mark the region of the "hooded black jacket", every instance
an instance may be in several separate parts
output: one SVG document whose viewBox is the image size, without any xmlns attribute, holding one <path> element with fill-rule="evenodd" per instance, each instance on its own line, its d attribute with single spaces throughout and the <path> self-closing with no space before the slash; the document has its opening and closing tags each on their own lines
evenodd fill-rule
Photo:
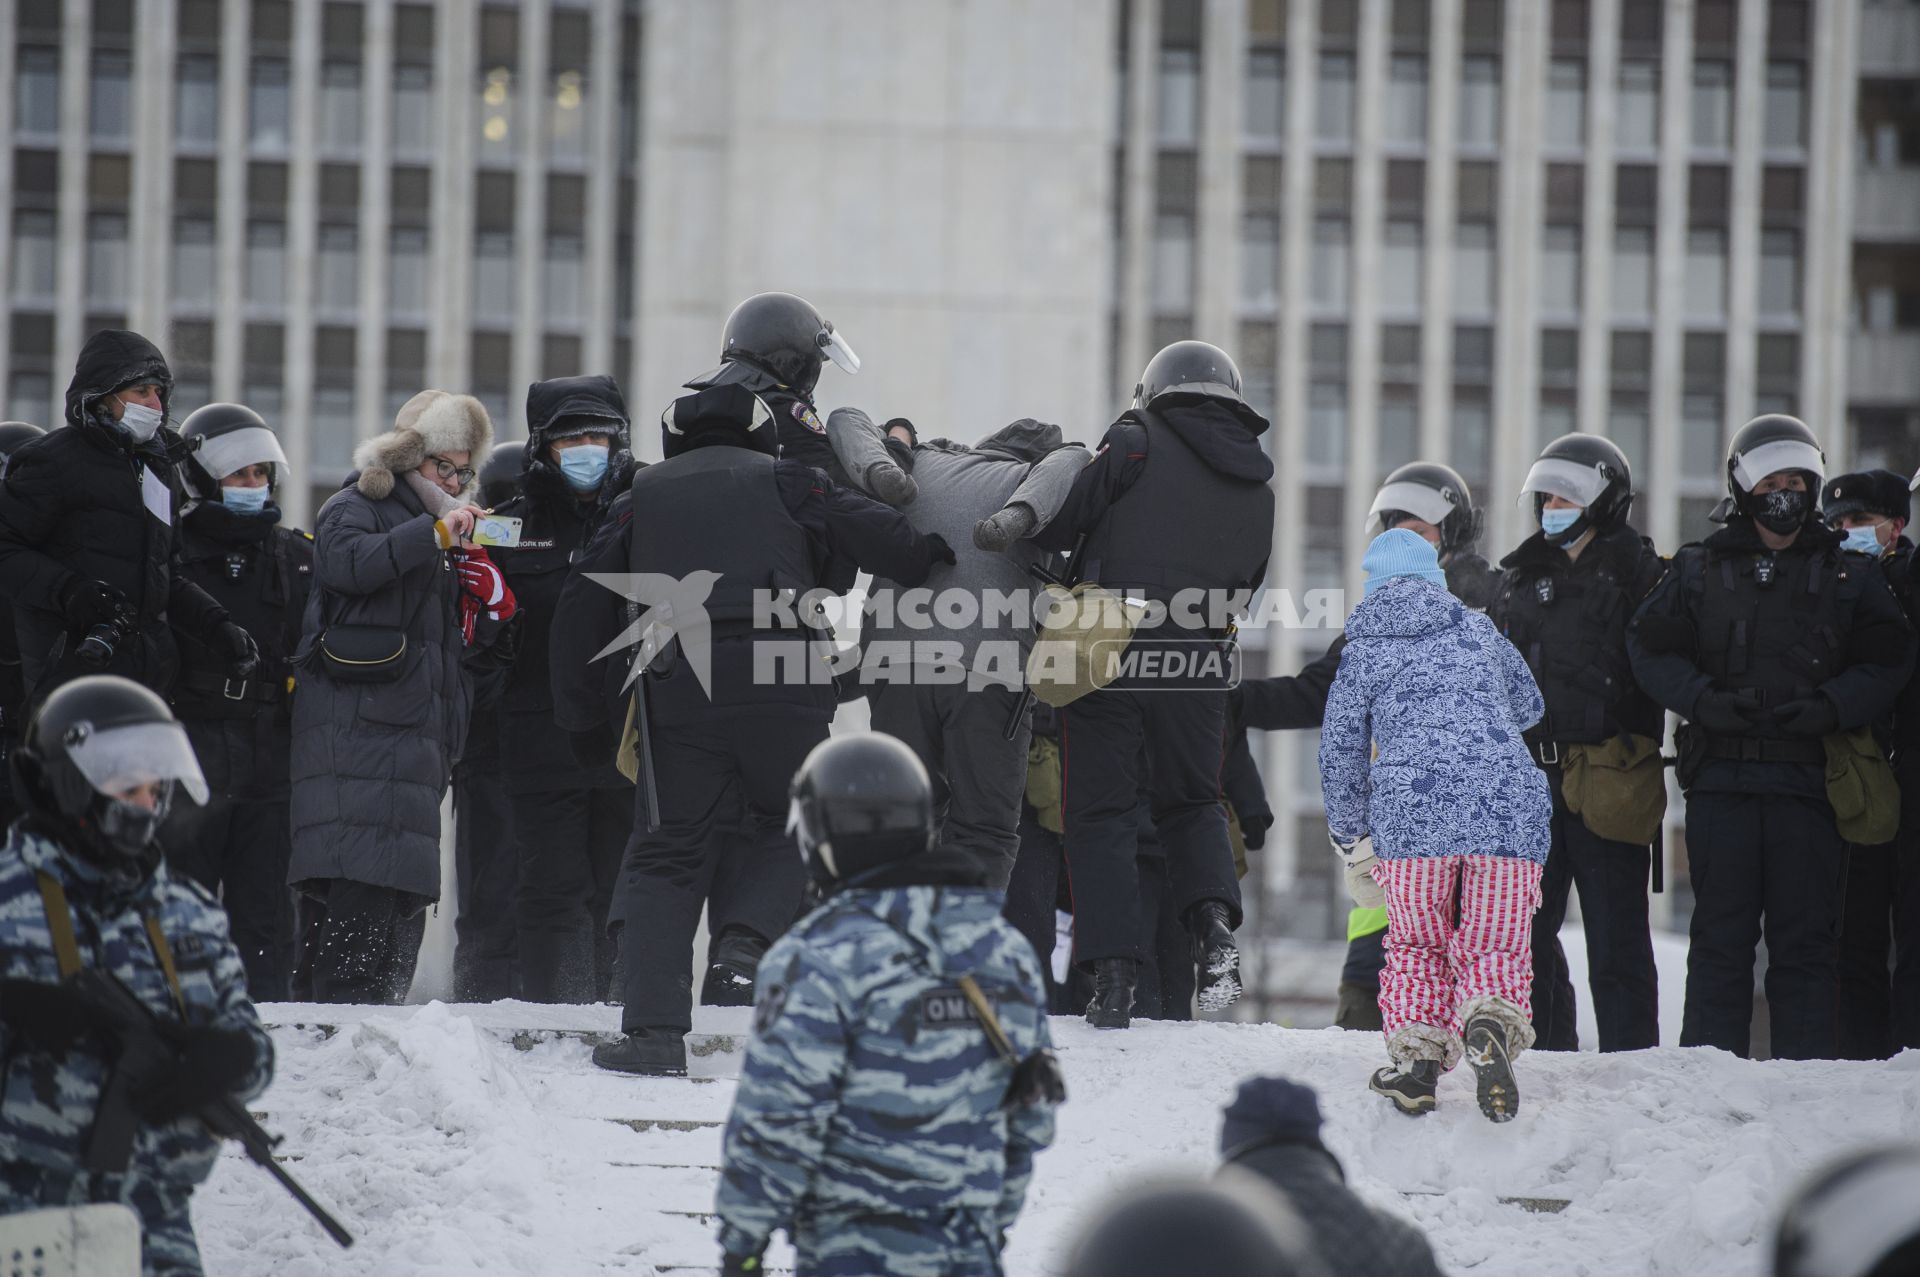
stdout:
<svg viewBox="0 0 1920 1277">
<path fill-rule="evenodd" d="M 715 369 L 683 384 L 688 388 L 698 390 L 725 384 L 744 385 L 766 403 L 776 422 L 781 458 L 818 468 L 837 484 L 846 485 L 849 478 L 827 439 L 823 416 L 816 408 L 810 391 L 803 392 L 785 383 L 756 364 L 732 358 Z"/>
<path fill-rule="evenodd" d="M 521 493 L 497 508 L 497 513 L 523 519 L 521 545 L 489 551 L 513 589 L 521 618 L 520 647 L 497 712 L 503 773 L 512 792 L 631 786 L 610 763 L 586 773 L 575 763 L 565 733 L 555 724 L 549 654 L 551 635 L 571 565 L 604 522 L 614 501 L 628 491 L 636 465 L 623 443 L 628 431 L 626 406 L 616 383 L 606 375 L 551 379 L 530 386 L 527 403 L 528 441 Z M 607 419 L 607 432 L 621 436 L 610 450 L 608 473 L 598 489 L 584 496 L 573 491 L 546 453 L 554 424 L 569 416 Z M 617 696 L 621 664 L 603 661 L 608 698 Z"/>
<path fill-rule="evenodd" d="M 150 381 L 160 384 L 164 404 L 171 395 L 171 379 L 159 350 L 137 333 L 103 329 L 85 343 L 66 397 L 67 428 L 53 431 L 15 451 L 0 489 L 0 590 L 13 604 L 24 681 L 31 695 L 42 695 L 58 682 L 86 673 L 106 672 L 133 678 L 166 695 L 179 665 L 171 625 L 193 636 L 213 639 L 227 612 L 178 571 L 177 535 L 184 490 L 178 470 L 189 451 L 176 432 L 164 427 L 146 444 L 138 444 L 94 409 L 95 401 L 128 385 Z M 101 581 L 124 593 L 137 618 L 137 634 L 121 644 L 105 670 L 85 668 L 70 654 L 83 635 L 69 633 L 61 608 L 62 593 L 83 581 Z"/>
</svg>

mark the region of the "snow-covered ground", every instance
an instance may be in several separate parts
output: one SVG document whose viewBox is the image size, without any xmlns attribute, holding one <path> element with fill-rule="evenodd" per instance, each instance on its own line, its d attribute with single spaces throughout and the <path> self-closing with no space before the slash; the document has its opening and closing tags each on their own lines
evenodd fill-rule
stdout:
<svg viewBox="0 0 1920 1277">
<path fill-rule="evenodd" d="M 1711 1050 L 1522 1057 L 1523 1113 L 1501 1128 L 1479 1117 L 1465 1071 L 1443 1081 L 1440 1113 L 1420 1121 L 1401 1117 L 1363 1087 L 1382 1050 L 1375 1036 L 1234 1024 L 1146 1025 L 1103 1035 L 1065 1018 L 1054 1022 L 1072 1094 L 1007 1258 L 1012 1277 L 1057 1273 L 1072 1239 L 1119 1185 L 1155 1171 L 1212 1165 L 1219 1107 L 1248 1074 L 1283 1073 L 1320 1089 L 1330 1144 L 1360 1192 L 1426 1228 L 1448 1272 L 1528 1277 L 1588 1274 L 1756 1275 L 1775 1207 L 1803 1173 L 1833 1154 L 1864 1143 L 1920 1138 L 1920 1051 L 1883 1064 L 1745 1062 Z M 708 1211 L 744 1013 L 705 1013 L 690 1080 L 638 1080 L 595 1071 L 581 1036 L 514 1035 L 512 1029 L 612 1031 L 615 1009 L 431 1005 L 390 1010 L 266 1007 L 281 1054 L 278 1080 L 260 1103 L 298 1175 L 360 1235 L 354 1250 L 339 1253 L 270 1179 L 230 1150 L 193 1209 L 210 1275 L 639 1274 L 711 1271 L 716 1259 Z M 1559 1213 L 1533 1213 L 1501 1198 L 1565 1199 Z M 331 1035 L 298 1024 L 339 1023 Z"/>
</svg>

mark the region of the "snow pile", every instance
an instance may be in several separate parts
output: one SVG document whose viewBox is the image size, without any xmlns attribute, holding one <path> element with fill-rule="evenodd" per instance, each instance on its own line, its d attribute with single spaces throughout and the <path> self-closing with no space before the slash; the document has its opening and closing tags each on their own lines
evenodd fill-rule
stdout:
<svg viewBox="0 0 1920 1277">
<path fill-rule="evenodd" d="M 1438 1114 L 1405 1119 L 1363 1086 L 1384 1055 L 1375 1036 L 1233 1024 L 1140 1024 L 1125 1033 L 1097 1033 L 1074 1020 L 1054 1022 L 1072 1094 L 1007 1258 L 1010 1277 L 1058 1273 L 1070 1242 L 1120 1185 L 1155 1171 L 1212 1166 L 1219 1109 L 1245 1075 L 1281 1072 L 1319 1088 L 1330 1143 L 1358 1191 L 1426 1228 L 1448 1272 L 1523 1276 L 1627 1273 L 1755 1277 L 1776 1206 L 1803 1173 L 1858 1144 L 1920 1138 L 1920 1051 L 1886 1064 L 1744 1062 L 1715 1051 L 1666 1049 L 1623 1056 L 1526 1054 L 1519 1062 L 1524 1108 L 1516 1122 L 1497 1128 L 1479 1117 L 1465 1070 L 1443 1080 Z M 723 1122 L 734 1088 L 725 1078 L 631 1079 L 593 1070 L 585 1040 L 567 1035 L 515 1046 L 498 1008 L 433 1006 L 345 1013 L 340 1031 L 279 1027 L 280 1076 L 258 1108 L 286 1139 L 291 1167 L 361 1238 L 353 1251 L 338 1252 L 269 1178 L 230 1150 L 194 1207 L 210 1277 L 331 1275 L 672 1273 L 713 1270 L 710 1210 Z M 611 1008 L 552 1009 L 542 1028 L 601 1027 Z M 694 1059 L 695 1072 L 730 1072 L 738 1060 L 724 1050 Z M 318 1009 L 267 1008 L 273 1023 L 316 1023 Z M 1569 1202 L 1559 1213 L 1536 1213 L 1502 1198 Z"/>
</svg>

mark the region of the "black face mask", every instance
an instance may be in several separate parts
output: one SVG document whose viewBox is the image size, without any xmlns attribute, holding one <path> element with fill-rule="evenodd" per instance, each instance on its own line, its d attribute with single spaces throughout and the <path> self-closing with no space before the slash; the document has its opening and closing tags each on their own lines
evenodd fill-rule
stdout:
<svg viewBox="0 0 1920 1277">
<path fill-rule="evenodd" d="M 1753 517 L 1759 525 L 1781 536 L 1796 531 L 1804 525 L 1809 508 L 1809 493 L 1781 488 L 1753 499 Z"/>
</svg>

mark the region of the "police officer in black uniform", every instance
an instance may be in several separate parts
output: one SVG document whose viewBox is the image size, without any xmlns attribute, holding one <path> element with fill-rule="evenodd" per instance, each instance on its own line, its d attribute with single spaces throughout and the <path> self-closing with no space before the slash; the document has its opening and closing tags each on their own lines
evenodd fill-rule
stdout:
<svg viewBox="0 0 1920 1277">
<path fill-rule="evenodd" d="M 452 779 L 457 903 L 453 973 L 455 1001 L 484 1002 L 518 996 L 516 909 L 518 870 L 507 769 L 501 755 L 500 706 L 507 679 L 492 674 L 476 679 L 474 702 L 465 749 L 454 766 Z M 484 508 L 497 511 L 516 496 L 525 464 L 525 441 L 509 440 L 496 443 L 479 469 L 478 502 Z M 504 570 L 501 549 L 490 549 L 490 557 Z"/>
<path fill-rule="evenodd" d="M 289 823 L 292 667 L 289 658 L 299 644 L 312 575 L 311 535 L 282 526 L 276 495 L 288 477 L 288 462 L 271 428 L 252 408 L 219 402 L 196 410 L 182 424 L 181 437 L 194 449 L 181 471 L 191 497 L 180 522 L 179 561 L 184 577 L 204 590 L 258 645 L 261 665 L 245 679 L 229 675 L 230 654 L 182 634 L 179 641 L 181 672 L 174 688 L 173 707 L 199 758 L 212 795 L 206 807 L 177 806 L 162 836 L 170 867 L 220 896 L 255 999 L 286 1000 L 294 952 L 294 900 L 286 881 L 291 847 Z"/>
<path fill-rule="evenodd" d="M 1920 760 L 1920 678 L 1910 677 L 1887 719 L 1876 726 L 1876 734 L 1890 750 L 1903 801 L 1899 831 L 1891 842 L 1874 845 L 1850 844 L 1839 965 L 1839 1055 L 1848 1059 L 1883 1059 L 1906 1046 L 1920 1046 L 1920 858 L 1912 850 L 1920 835 Z M 1842 548 L 1877 560 L 1911 624 L 1914 614 L 1913 544 L 1903 534 L 1911 516 L 1909 481 L 1886 469 L 1843 475 L 1828 482 L 1823 493 L 1823 517 L 1846 536 Z"/>
<path fill-rule="evenodd" d="M 521 491 L 496 511 L 522 520 L 520 545 L 493 551 L 523 613 L 520 650 L 508 680 L 502 712 L 504 772 L 511 797 L 519 869 L 515 908 L 521 997 L 531 1001 L 585 1003 L 605 999 L 615 954 L 607 933 L 608 912 L 623 850 L 633 829 L 634 786 L 604 757 L 585 767 L 573 760 L 566 734 L 554 724 L 548 645 L 570 564 L 600 526 L 615 499 L 626 492 L 633 475 L 627 408 L 618 385 L 606 375 L 546 379 L 529 387 L 526 407 L 528 430 Z"/>
<path fill-rule="evenodd" d="M 4 763 L 24 723 L 25 689 L 11 603 L 0 597 L 0 829 L 11 822 L 18 811 L 11 794 L 10 773 Z M 4 476 L 7 461 L 15 449 L 45 433 L 41 428 L 29 422 L 0 422 L 0 477 Z"/>
<path fill-rule="evenodd" d="M 1633 495 L 1629 463 L 1615 444 L 1594 434 L 1569 434 L 1546 446 L 1521 487 L 1539 529 L 1501 562 L 1505 575 L 1489 613 L 1526 660 L 1547 704 L 1546 716 L 1527 733 L 1528 747 L 1549 779 L 1554 802 L 1553 837 L 1533 932 L 1533 1022 L 1541 1049 L 1577 1050 L 1576 1015 L 1564 954 L 1557 940 L 1571 888 L 1578 886 L 1587 941 L 1590 979 L 1601 1051 L 1640 1049 L 1658 1045 L 1657 985 L 1648 909 L 1651 844 L 1624 842 L 1595 833 L 1588 824 L 1616 813 L 1568 810 L 1562 766 L 1571 750 L 1633 748 L 1643 763 L 1634 780 L 1665 789 L 1660 754 L 1665 714 L 1635 683 L 1626 647 L 1627 623 L 1665 571 L 1664 560 L 1627 521 Z"/>
<path fill-rule="evenodd" d="M 845 474 L 826 437 L 824 420 L 812 400 L 823 364 L 830 360 L 849 375 L 859 371 L 860 360 L 841 334 L 806 300 L 784 292 L 765 292 L 748 298 L 737 305 L 724 324 L 722 365 L 683 384 L 693 390 L 737 384 L 759 396 L 773 414 L 782 459 L 804 463 L 823 470 L 837 482 L 845 483 Z M 897 504 L 896 493 L 883 487 L 874 489 L 883 499 Z"/>
<path fill-rule="evenodd" d="M 1044 548 L 1065 550 L 1084 534 L 1075 575 L 1150 606 L 1145 620 L 1158 622 L 1135 632 L 1130 652 L 1201 654 L 1224 638 L 1231 595 L 1249 597 L 1264 579 L 1273 526 L 1272 464 L 1258 440 L 1269 424 L 1243 400 L 1239 371 L 1224 351 L 1205 343 L 1183 340 L 1158 352 L 1143 371 L 1131 408 L 1111 427 L 1057 516 L 1035 540 Z M 1224 1009 L 1241 992 L 1233 931 L 1241 921 L 1239 889 L 1220 784 L 1227 712 L 1226 679 L 1203 675 L 1171 686 L 1144 674 L 1126 675 L 1070 704 L 1061 714 L 1066 858 L 1073 877 L 1076 962 L 1091 969 L 1096 986 L 1087 1019 L 1099 1028 L 1129 1025 L 1144 937 L 1137 863 L 1136 803 L 1143 786 L 1151 793 L 1154 825 L 1166 847 L 1170 892 L 1195 944 L 1201 1010 Z"/>
<path fill-rule="evenodd" d="M 610 719 L 604 683 L 610 663 L 591 662 L 623 632 L 640 644 L 647 624 L 669 620 L 674 637 L 656 653 L 644 646 L 631 659 L 648 658 L 635 711 L 646 725 L 652 777 L 642 776 L 635 831 L 616 888 L 624 998 L 623 1039 L 595 1048 L 595 1063 L 624 1073 L 683 1074 L 690 1027 L 692 946 L 719 856 L 711 828 L 735 800 L 743 808 L 760 873 L 755 907 L 736 897 L 732 919 L 769 938 L 780 934 L 797 914 L 804 882 L 803 866 L 784 828 L 788 781 L 813 746 L 826 737 L 837 699 L 830 668 L 809 643 L 822 637 L 800 606 L 785 615 L 768 604 L 870 571 L 910 586 L 923 582 L 934 561 L 953 562 L 952 552 L 938 536 L 921 536 L 897 511 L 831 482 L 816 468 L 781 457 L 773 411 L 765 401 L 738 381 L 711 385 L 675 401 L 663 416 L 664 461 L 640 469 L 563 592 L 550 652 L 556 717 L 583 762 L 612 758 L 618 726 Z M 632 573 L 635 611 L 586 573 Z M 647 788 L 657 800 L 659 828 L 649 829 Z"/>
<path fill-rule="evenodd" d="M 1777 1058 L 1830 1058 L 1836 1050 L 1836 961 L 1847 857 L 1826 786 L 1827 737 L 1874 723 L 1901 692 L 1913 661 L 1913 635 L 1877 567 L 1839 550 L 1842 538 L 1819 521 L 1817 504 L 1825 459 L 1811 430 L 1795 417 L 1766 414 L 1741 427 L 1729 450 L 1726 525 L 1700 543 L 1684 545 L 1629 627 L 1628 647 L 1636 679 L 1655 700 L 1689 720 L 1679 735 L 1679 778 L 1687 796 L 1688 853 L 1694 896 L 1682 1045 L 1714 1045 L 1743 1056 L 1749 1053 L 1755 945 L 1765 929 L 1772 1055 Z"/>
</svg>

